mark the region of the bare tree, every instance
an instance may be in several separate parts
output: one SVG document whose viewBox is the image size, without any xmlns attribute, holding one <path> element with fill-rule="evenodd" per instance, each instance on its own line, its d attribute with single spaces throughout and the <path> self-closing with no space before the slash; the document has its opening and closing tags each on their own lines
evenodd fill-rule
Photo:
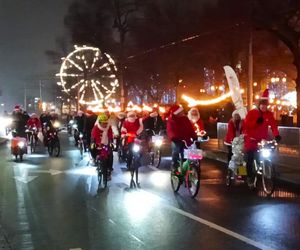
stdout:
<svg viewBox="0 0 300 250">
<path fill-rule="evenodd" d="M 294 59 L 293 64 L 295 65 L 297 73 L 296 81 L 297 101 L 297 126 L 300 126 L 300 0 L 288 0 L 284 1 L 276 0 L 253 0 L 254 8 L 254 19 L 256 24 L 260 27 L 272 33 L 280 39 L 290 50 L 293 55 Z"/>
</svg>

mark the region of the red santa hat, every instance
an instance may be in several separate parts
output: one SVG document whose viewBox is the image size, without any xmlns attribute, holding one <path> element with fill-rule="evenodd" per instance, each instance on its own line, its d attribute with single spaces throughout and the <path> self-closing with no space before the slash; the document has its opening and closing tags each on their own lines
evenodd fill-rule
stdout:
<svg viewBox="0 0 300 250">
<path fill-rule="evenodd" d="M 269 96 L 269 89 L 265 89 L 260 98 L 259 101 L 260 105 L 262 103 L 268 104 Z"/>
<path fill-rule="evenodd" d="M 181 112 L 184 111 L 183 107 L 175 104 L 175 105 L 172 106 L 169 111 L 171 115 L 173 115 L 171 114 L 177 115 Z"/>
<path fill-rule="evenodd" d="M 21 109 L 20 105 L 16 105 L 14 108 L 14 111 L 20 111 Z"/>
<path fill-rule="evenodd" d="M 151 113 L 150 112 L 150 117 L 157 117 L 158 115 L 158 108 L 156 107 L 154 108 L 153 109 Z"/>
</svg>

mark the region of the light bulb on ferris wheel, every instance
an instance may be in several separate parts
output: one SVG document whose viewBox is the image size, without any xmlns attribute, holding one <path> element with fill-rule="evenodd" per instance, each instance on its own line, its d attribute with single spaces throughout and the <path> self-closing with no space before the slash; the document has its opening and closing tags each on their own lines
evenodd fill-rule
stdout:
<svg viewBox="0 0 300 250">
<path fill-rule="evenodd" d="M 87 46 L 75 46 L 75 50 L 69 54 L 66 58 L 62 58 L 63 61 L 59 73 L 55 75 L 60 77 L 60 83 L 57 83 L 62 86 L 64 92 L 78 96 L 80 104 L 87 105 L 94 105 L 103 106 L 104 103 L 116 93 L 116 90 L 119 85 L 117 77 L 117 68 L 114 61 L 109 54 L 101 52 L 98 48 Z"/>
</svg>

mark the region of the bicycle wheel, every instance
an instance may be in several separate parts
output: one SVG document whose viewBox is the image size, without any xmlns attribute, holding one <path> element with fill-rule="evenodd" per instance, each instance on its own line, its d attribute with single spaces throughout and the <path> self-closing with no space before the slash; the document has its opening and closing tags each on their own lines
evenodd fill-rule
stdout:
<svg viewBox="0 0 300 250">
<path fill-rule="evenodd" d="M 131 179 L 130 182 L 130 188 L 136 187 L 136 184 L 134 180 L 135 170 L 136 172 L 135 163 L 134 156 L 133 156 L 131 161 L 128 165 L 127 163 L 128 167 L 128 169 L 130 172 Z"/>
<path fill-rule="evenodd" d="M 152 164 L 154 167 L 158 168 L 161 162 L 161 153 L 160 149 L 156 149 L 153 153 Z"/>
<path fill-rule="evenodd" d="M 102 165 L 102 169 L 103 185 L 105 189 L 107 186 L 108 178 L 108 174 L 107 161 L 105 163 L 104 161 Z"/>
<path fill-rule="evenodd" d="M 98 191 L 101 187 L 102 181 L 102 172 L 101 163 L 100 160 L 97 164 L 97 170 L 98 184 Z"/>
<path fill-rule="evenodd" d="M 180 190 L 181 182 L 180 177 L 177 173 L 176 174 L 174 170 L 171 170 L 171 184 L 172 188 L 175 193 L 178 192 L 179 188 Z"/>
<path fill-rule="evenodd" d="M 48 150 L 49 156 L 52 156 L 53 154 L 53 146 L 48 146 Z"/>
<path fill-rule="evenodd" d="M 186 177 L 188 189 L 191 197 L 194 198 L 198 193 L 200 186 L 200 165 L 198 164 L 191 163 L 190 166 L 190 170 L 185 174 L 187 175 Z"/>
<path fill-rule="evenodd" d="M 256 189 L 257 183 L 257 179 L 258 179 L 257 177 L 259 169 L 259 163 L 255 160 L 253 161 L 252 174 L 255 176 L 251 178 L 253 179 L 251 179 L 247 178 L 247 183 L 248 187 L 252 190 Z"/>
<path fill-rule="evenodd" d="M 226 178 L 225 182 L 227 187 L 230 187 L 231 186 L 233 181 L 234 181 L 234 174 L 232 170 L 228 168 L 227 171 Z"/>
<path fill-rule="evenodd" d="M 57 142 L 56 142 L 53 148 L 53 152 L 56 157 L 58 157 L 60 154 L 60 145 L 59 141 Z"/>
<path fill-rule="evenodd" d="M 30 147 L 31 153 L 34 153 L 35 151 L 35 146 L 34 137 L 32 134 L 30 137 Z"/>
<path fill-rule="evenodd" d="M 261 163 L 262 165 L 262 179 L 263 189 L 267 196 L 271 196 L 274 191 L 275 187 L 275 169 L 272 164 L 271 161 L 265 160 Z"/>
<path fill-rule="evenodd" d="M 83 157 L 83 142 L 81 141 L 79 141 L 79 148 L 81 157 Z"/>
</svg>

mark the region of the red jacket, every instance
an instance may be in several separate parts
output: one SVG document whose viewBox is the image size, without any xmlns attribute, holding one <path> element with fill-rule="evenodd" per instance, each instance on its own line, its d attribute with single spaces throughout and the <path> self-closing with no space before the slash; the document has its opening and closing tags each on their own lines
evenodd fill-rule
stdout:
<svg viewBox="0 0 300 250">
<path fill-rule="evenodd" d="M 96 123 L 93 128 L 91 133 L 91 137 L 97 145 L 101 145 L 102 144 L 106 145 L 113 140 L 113 134 L 111 126 L 110 126 L 106 129 L 101 128 L 99 124 L 97 123 Z M 107 135 L 106 136 L 108 137 L 104 138 L 103 137 L 104 133 L 106 130 Z"/>
<path fill-rule="evenodd" d="M 171 115 L 173 116 L 170 116 L 167 122 L 167 132 L 168 136 L 171 141 L 176 140 L 184 140 L 186 141 L 188 146 L 192 144 L 191 138 L 192 139 L 196 139 L 197 137 L 195 131 L 191 122 L 188 118 L 189 117 L 183 116 L 179 117 L 175 115 Z"/>
<path fill-rule="evenodd" d="M 41 124 L 39 119 L 37 118 L 29 118 L 29 120 L 27 122 L 27 127 L 30 128 L 36 127 L 37 128 L 41 128 Z"/>
<path fill-rule="evenodd" d="M 194 123 L 191 121 L 195 132 L 197 135 L 200 131 L 205 130 L 204 128 L 204 124 L 202 120 L 203 119 L 199 119 L 198 121 Z"/>
<path fill-rule="evenodd" d="M 234 138 L 240 135 L 242 135 L 241 134 L 243 130 L 243 120 L 239 121 L 239 124 L 236 124 L 232 118 L 228 123 L 227 134 L 226 134 L 224 143 L 227 145 L 231 145 Z"/>
<path fill-rule="evenodd" d="M 135 122 L 131 122 L 126 119 L 123 123 L 121 130 L 121 136 L 124 137 L 127 135 L 128 136 L 127 143 L 131 143 L 133 142 L 135 137 L 140 134 L 143 130 L 143 126 L 142 119 L 136 119 Z"/>
<path fill-rule="evenodd" d="M 244 124 L 244 129 L 243 133 L 245 134 L 245 149 L 246 151 L 251 150 L 256 150 L 257 148 L 257 143 L 261 141 L 263 139 L 269 139 L 268 130 L 270 126 L 274 136 L 278 136 L 279 134 L 278 128 L 273 113 L 270 111 L 263 112 L 257 109 L 252 109 L 254 110 L 249 111 L 245 119 Z M 257 120 L 259 117 L 263 117 L 263 123 L 261 124 L 257 124 Z"/>
</svg>

